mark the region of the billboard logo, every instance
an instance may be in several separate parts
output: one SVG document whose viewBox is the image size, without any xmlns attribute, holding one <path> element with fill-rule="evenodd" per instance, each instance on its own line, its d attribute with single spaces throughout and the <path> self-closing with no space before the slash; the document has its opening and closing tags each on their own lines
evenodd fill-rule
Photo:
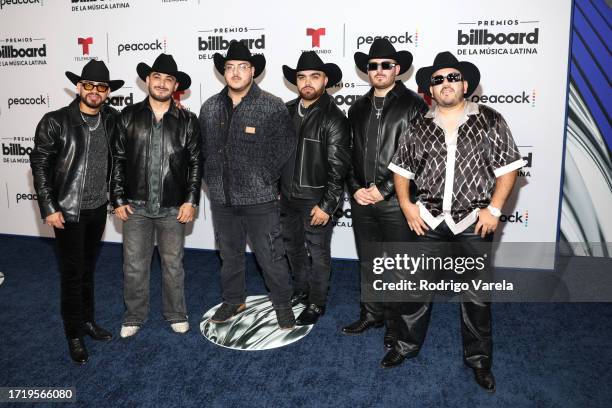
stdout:
<svg viewBox="0 0 612 408">
<path fill-rule="evenodd" d="M 537 54 L 537 47 L 539 44 L 540 28 L 532 25 L 540 22 L 535 20 L 527 21 L 521 21 L 514 19 L 506 20 L 486 20 L 470 22 L 463 22 L 459 23 L 460 27 L 457 32 L 456 42 L 458 46 L 457 55 L 492 55 Z M 472 25 L 478 27 L 472 29 L 466 30 L 463 25 Z M 520 26 L 526 24 L 530 27 L 525 30 L 521 30 Z"/>
</svg>

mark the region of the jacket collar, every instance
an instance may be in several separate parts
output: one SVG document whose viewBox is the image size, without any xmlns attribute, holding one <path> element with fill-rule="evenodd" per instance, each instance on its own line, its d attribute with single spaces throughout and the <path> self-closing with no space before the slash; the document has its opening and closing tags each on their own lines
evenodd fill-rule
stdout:
<svg viewBox="0 0 612 408">
<path fill-rule="evenodd" d="M 247 93 L 242 99 L 240 103 L 253 99 L 257 98 L 261 93 L 262 92 L 260 87 L 259 87 L 255 81 L 253 81 L 249 90 Z M 221 90 L 220 94 L 226 98 L 229 98 L 229 88 L 227 85 Z"/>
<path fill-rule="evenodd" d="M 168 110 L 167 113 L 169 113 L 176 118 L 178 118 L 179 114 L 179 110 L 176 106 L 173 99 L 172 99 Z M 141 104 L 141 110 L 147 109 L 151 112 L 153 112 L 149 102 L 149 96 L 147 95 Z"/>
<path fill-rule="evenodd" d="M 465 117 L 472 115 L 479 114 L 479 107 L 477 103 L 467 100 L 466 99 L 466 104 L 464 108 Z M 433 105 L 428 111 L 425 115 L 426 118 L 430 118 L 436 120 L 438 115 L 438 109 L 437 105 Z"/>
<path fill-rule="evenodd" d="M 388 92 L 387 97 L 390 99 L 395 98 L 401 96 L 402 93 L 406 92 L 407 89 L 403 82 L 399 80 L 398 80 L 396 81 L 395 82 L 395 86 Z M 366 95 L 368 100 L 372 100 L 372 99 L 374 95 L 374 87 L 371 87 L 369 91 Z"/>
</svg>

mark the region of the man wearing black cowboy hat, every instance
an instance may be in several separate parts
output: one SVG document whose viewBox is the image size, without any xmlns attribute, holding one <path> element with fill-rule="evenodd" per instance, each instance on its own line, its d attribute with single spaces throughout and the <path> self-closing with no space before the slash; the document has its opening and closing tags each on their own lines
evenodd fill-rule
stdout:
<svg viewBox="0 0 612 408">
<path fill-rule="evenodd" d="M 480 79 L 480 72 L 473 63 L 457 60 L 449 51 L 437 54 L 433 65 L 419 69 L 415 77 L 419 88 L 435 100 L 436 106 L 410 124 L 389 167 L 395 173 L 395 182 L 403 213 L 411 230 L 415 231 L 420 241 L 433 245 L 437 242 L 451 242 L 458 246 L 462 256 L 470 253 L 475 245 L 491 242 L 501 214 L 501 210 L 515 183 L 517 170 L 525 164 L 502 115 L 486 106 L 471 102 L 465 99 L 475 91 Z M 491 369 L 492 335 L 490 303 L 475 299 L 460 303 L 464 363 L 474 370 L 476 382 L 492 393 L 495 389 L 495 381 Z M 417 355 L 425 337 L 431 312 L 431 302 L 413 304 L 410 310 L 403 310 L 398 321 L 398 341 L 386 358 L 389 367 L 400 364 L 403 360 Z M 408 194 L 410 179 L 416 186 L 416 200 L 410 198 Z"/>
<path fill-rule="evenodd" d="M 111 197 L 116 216 L 123 221 L 123 259 L 125 312 L 120 335 L 123 339 L 135 335 L 146 320 L 149 310 L 149 277 L 152 254 L 154 250 L 156 236 L 161 262 L 163 286 L 162 290 L 163 314 L 175 333 L 185 333 L 189 328 L 185 301 L 183 260 L 185 229 L 186 224 L 193 221 L 200 198 L 201 180 L 201 150 L 199 128 L 196 116 L 189 111 L 177 108 L 172 100 L 172 93 L 188 89 L 191 83 L 190 77 L 177 69 L 177 65 L 173 57 L 162 53 L 156 59 L 152 67 L 142 62 L 137 67 L 138 76 L 147 84 L 149 95 L 141 102 L 125 108 L 122 112 L 114 145 L 116 164 L 112 172 Z"/>
<path fill-rule="evenodd" d="M 378 38 L 372 44 L 368 54 L 358 52 L 353 55 L 358 69 L 367 74 L 372 87 L 369 92 L 357 100 L 349 110 L 348 117 L 352 132 L 352 165 L 347 176 L 347 185 L 351 198 L 353 225 L 361 267 L 366 268 L 370 261 L 365 255 L 369 242 L 402 242 L 414 240 L 414 234 L 408 229 L 400 208 L 395 191 L 392 172 L 387 168 L 397 147 L 399 137 L 407 127 L 408 123 L 420 112 L 425 111 L 427 106 L 420 96 L 405 87 L 401 80 L 395 78 L 408 71 L 411 66 L 413 58 L 409 51 L 396 51 L 388 39 Z M 349 335 L 359 334 L 371 328 L 387 325 L 383 344 L 387 347 L 392 347 L 395 341 L 396 333 L 393 323 L 392 310 L 382 302 L 360 302 L 360 319 L 342 329 L 343 333 Z"/>
<path fill-rule="evenodd" d="M 333 225 L 331 218 L 341 200 L 344 189 L 344 182 L 350 159 L 350 128 L 346 118 L 325 90 L 341 80 L 342 72 L 336 64 L 323 62 L 315 52 L 310 51 L 301 53 L 295 70 L 285 65 L 282 71 L 287 81 L 296 86 L 300 96 L 286 104 L 293 119 L 298 137 L 297 148 L 283 169 L 281 180 L 281 221 L 288 257 L 294 280 L 294 290 L 293 303 L 303 302 L 308 306 L 297 319 L 297 325 L 313 325 L 325 311 L 331 265 L 331 241 Z"/>
<path fill-rule="evenodd" d="M 264 55 L 253 55 L 243 43 L 234 41 L 230 44 L 226 58 L 218 53 L 214 55 L 214 63 L 218 72 L 223 75 L 227 85 L 220 93 L 209 98 L 202 106 L 199 118 L 203 142 L 204 177 L 210 194 L 212 216 L 218 246 L 222 260 L 221 275 L 223 302 L 211 319 L 214 323 L 222 323 L 244 310 L 246 297 L 244 256 L 247 234 L 265 279 L 280 328 L 286 330 L 292 329 L 296 322 L 290 303 L 292 290 L 280 224 L 278 194 L 278 182 L 282 168 L 295 147 L 296 140 L 292 122 L 286 108 L 280 99 L 260 89 L 253 80 L 264 71 L 265 61 Z"/>
<path fill-rule="evenodd" d="M 94 272 L 100 242 L 106 223 L 106 211 L 108 200 L 108 173 L 113 163 L 110 144 L 116 128 L 116 111 L 104 103 L 111 91 L 118 90 L 125 82 L 121 80 L 110 80 L 108 70 L 103 61 L 90 60 L 83 68 L 80 76 L 66 71 L 66 76 L 77 88 L 77 98 L 67 106 L 45 115 L 38 124 L 30 160 L 41 215 L 46 224 L 54 228 L 61 280 L 61 312 L 71 357 L 77 363 L 85 363 L 89 358 L 83 339 L 84 334 L 96 339 L 106 341 L 112 338 L 111 333 L 97 326 L 94 320 Z"/>
</svg>

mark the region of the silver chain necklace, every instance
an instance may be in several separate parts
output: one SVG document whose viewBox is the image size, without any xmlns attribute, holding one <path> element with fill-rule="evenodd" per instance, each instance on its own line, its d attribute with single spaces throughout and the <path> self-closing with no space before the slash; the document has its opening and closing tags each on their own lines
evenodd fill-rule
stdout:
<svg viewBox="0 0 612 408">
<path fill-rule="evenodd" d="M 382 109 L 383 110 L 386 98 L 386 97 L 387 96 L 383 97 L 383 102 L 381 107 L 379 109 L 376 105 L 376 97 L 373 96 L 373 104 L 376 111 L 376 118 L 379 119 L 382 113 Z"/>
<path fill-rule="evenodd" d="M 100 112 L 98 112 L 97 117 L 97 121 L 94 127 L 90 127 L 84 116 L 82 112 L 80 112 L 81 116 L 83 120 L 87 125 L 88 128 L 90 132 L 96 130 L 100 124 L 101 120 L 101 116 Z"/>
<path fill-rule="evenodd" d="M 298 104 L 298 112 L 299 116 L 303 118 L 305 114 L 305 113 L 302 112 L 302 102 L 301 100 Z"/>
</svg>

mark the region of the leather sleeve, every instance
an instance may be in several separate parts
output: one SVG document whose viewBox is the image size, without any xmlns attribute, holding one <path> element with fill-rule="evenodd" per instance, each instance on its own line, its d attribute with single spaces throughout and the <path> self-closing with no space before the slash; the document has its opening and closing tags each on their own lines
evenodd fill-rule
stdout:
<svg viewBox="0 0 612 408">
<path fill-rule="evenodd" d="M 356 114 L 354 107 L 350 107 L 348 116 L 349 128 L 350 133 L 349 136 L 350 145 L 349 146 L 349 150 L 351 153 L 351 161 L 348 166 L 346 181 L 348 191 L 351 196 L 352 197 L 356 191 L 362 188 L 361 184 L 355 175 L 353 167 L 357 161 L 354 156 L 356 150 L 354 149 L 355 143 L 354 139 L 356 138 L 355 123 L 350 119 Z"/>
<path fill-rule="evenodd" d="M 125 183 L 126 161 L 126 151 L 125 147 L 126 139 L 126 128 L 128 121 L 129 112 L 124 109 L 119 117 L 118 117 L 115 136 L 112 145 L 112 152 L 114 159 L 114 164 L 111 177 L 110 196 L 111 202 L 114 208 L 116 208 L 128 204 L 127 198 L 125 196 Z"/>
<path fill-rule="evenodd" d="M 327 185 L 323 196 L 318 206 L 328 214 L 332 215 L 335 211 L 342 197 L 344 189 L 344 183 L 350 164 L 350 126 L 347 119 L 342 115 L 338 114 L 331 119 L 328 124 L 327 147 L 327 160 L 329 165 L 327 177 Z"/>
<path fill-rule="evenodd" d="M 189 123 L 187 129 L 186 147 L 189 153 L 189 160 L 187 182 L 187 193 L 185 201 L 194 204 L 198 206 L 200 199 L 202 172 L 202 147 L 199 123 L 195 115 L 189 112 Z"/>
<path fill-rule="evenodd" d="M 53 189 L 53 183 L 56 159 L 58 154 L 57 145 L 58 136 L 61 132 L 60 125 L 50 114 L 46 114 L 38 124 L 35 132 L 34 147 L 30 155 L 30 164 L 33 176 L 34 187 L 36 192 L 40 212 L 43 219 L 52 214 L 60 210 Z"/>
</svg>

